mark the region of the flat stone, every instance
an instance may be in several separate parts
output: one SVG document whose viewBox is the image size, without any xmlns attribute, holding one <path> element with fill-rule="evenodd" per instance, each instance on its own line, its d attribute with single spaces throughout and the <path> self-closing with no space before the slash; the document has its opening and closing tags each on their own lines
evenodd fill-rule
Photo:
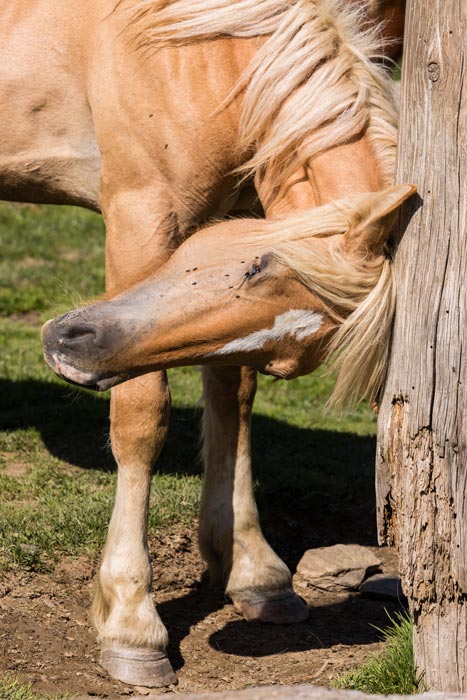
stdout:
<svg viewBox="0 0 467 700">
<path fill-rule="evenodd" d="M 366 596 L 381 599 L 404 601 L 405 597 L 402 591 L 401 581 L 399 577 L 393 574 L 388 574 L 380 573 L 372 576 L 365 580 L 360 586 L 359 591 Z"/>
<path fill-rule="evenodd" d="M 297 571 L 307 584 L 322 589 L 335 592 L 353 590 L 357 590 L 366 577 L 377 571 L 381 566 L 381 561 L 372 551 L 359 545 L 347 545 L 339 544 L 333 546 L 307 550 L 303 556 L 297 567 Z"/>
<path fill-rule="evenodd" d="M 142 696 L 133 696 L 132 700 L 270 700 L 384 700 L 401 700 L 402 695 L 376 696 L 354 691 L 341 690 L 304 685 L 296 686 L 266 686 L 216 693 L 218 692 L 179 694 L 170 694 Z M 448 700 L 461 699 L 466 700 L 467 695 L 463 694 L 434 692 L 416 695 L 404 695 L 402 700 Z M 75 700 L 83 700 L 79 698 Z"/>
</svg>

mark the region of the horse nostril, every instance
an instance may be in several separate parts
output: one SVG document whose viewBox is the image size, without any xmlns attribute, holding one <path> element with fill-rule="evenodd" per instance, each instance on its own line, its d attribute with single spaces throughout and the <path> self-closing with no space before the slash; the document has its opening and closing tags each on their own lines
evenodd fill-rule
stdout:
<svg viewBox="0 0 467 700">
<path fill-rule="evenodd" d="M 83 322 L 81 323 L 74 323 L 64 327 L 58 337 L 58 344 L 61 346 L 70 346 L 82 344 L 87 345 L 97 345 L 101 336 L 100 329 L 93 324 Z"/>
<path fill-rule="evenodd" d="M 96 359 L 106 352 L 106 340 L 104 330 L 101 325 L 90 321 L 71 318 L 64 316 L 46 323 L 42 328 L 41 335 L 44 352 L 47 363 L 55 370 L 58 358 L 59 362 L 80 367 L 86 366 L 90 358 Z"/>
<path fill-rule="evenodd" d="M 93 325 L 85 323 L 77 323 L 79 324 L 74 324 L 63 330 L 63 339 L 72 340 L 86 336 L 96 336 L 96 329 Z"/>
</svg>

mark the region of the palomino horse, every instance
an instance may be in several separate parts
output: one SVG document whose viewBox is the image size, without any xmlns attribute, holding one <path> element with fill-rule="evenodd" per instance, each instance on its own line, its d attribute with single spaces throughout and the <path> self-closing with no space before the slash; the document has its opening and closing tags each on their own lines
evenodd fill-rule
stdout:
<svg viewBox="0 0 467 700">
<path fill-rule="evenodd" d="M 212 577 L 222 581 L 236 608 L 248 618 L 281 623 L 302 620 L 308 611 L 292 590 L 290 572 L 263 538 L 252 492 L 249 431 L 255 387 L 255 371 L 231 366 L 243 361 L 284 377 L 309 371 L 320 361 L 331 339 L 350 340 L 347 366 L 363 346 L 371 358 L 372 378 L 360 377 L 354 391 L 377 384 L 384 361 L 384 344 L 392 311 L 389 262 L 381 253 L 393 211 L 410 190 L 392 190 L 373 195 L 391 184 L 394 171 L 397 114 L 391 81 L 371 59 L 375 47 L 371 34 L 357 30 L 362 15 L 345 11 L 339 0 L 173 0 L 102 0 L 98 3 L 0 0 L 2 30 L 0 73 L 0 197 L 13 200 L 74 203 L 103 212 L 107 229 L 106 279 L 110 298 L 160 268 L 155 299 L 151 282 L 121 298 L 115 333 L 79 311 L 48 327 L 44 333 L 47 357 L 58 371 L 76 382 L 108 386 L 138 374 L 111 391 L 111 441 L 119 472 L 116 499 L 99 575 L 94 611 L 105 668 L 115 677 L 139 685 L 163 685 L 176 680 L 166 655 L 167 633 L 153 605 L 146 533 L 150 472 L 166 436 L 170 397 L 164 372 L 147 373 L 150 368 L 193 362 L 208 363 L 204 371 L 205 482 L 200 518 L 200 544 Z M 253 179 L 267 222 L 233 221 L 198 234 L 169 262 L 172 252 L 206 219 L 228 213 L 242 199 Z M 167 328 L 174 327 L 160 355 L 153 344 L 160 331 L 149 332 L 160 308 L 167 316 Z M 97 379 L 85 360 L 66 359 L 71 347 L 90 350 L 104 374 Z M 133 328 L 139 344 L 115 350 L 115 367 L 109 356 L 110 338 L 121 344 L 120 330 Z M 207 293 L 222 300 L 220 307 L 205 299 L 206 316 L 201 319 L 195 301 Z M 311 213 L 308 209 L 344 198 L 344 202 Z"/>
</svg>

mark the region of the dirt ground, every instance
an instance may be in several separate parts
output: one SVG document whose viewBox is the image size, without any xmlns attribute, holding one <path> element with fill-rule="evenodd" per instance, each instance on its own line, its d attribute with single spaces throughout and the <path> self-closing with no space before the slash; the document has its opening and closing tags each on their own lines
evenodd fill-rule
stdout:
<svg viewBox="0 0 467 700">
<path fill-rule="evenodd" d="M 395 606 L 389 602 L 368 599 L 356 593 L 342 594 L 329 593 L 310 588 L 295 576 L 295 588 L 311 606 L 310 619 L 305 623 L 280 627 L 242 621 L 222 594 L 201 582 L 203 566 L 197 550 L 195 532 L 178 529 L 150 541 L 154 566 L 155 596 L 160 614 L 169 631 L 170 639 L 169 655 L 179 680 L 176 692 L 242 688 L 250 685 L 308 683 L 327 686 L 339 674 L 363 662 L 369 654 L 379 649 L 378 632 L 371 626 L 384 627 L 387 623 L 386 610 L 393 611 Z M 0 584 L 0 674 L 17 675 L 39 692 L 49 694 L 64 693 L 98 695 L 111 697 L 140 691 L 111 680 L 98 664 L 98 650 L 89 617 L 96 563 L 82 557 L 62 560 L 52 574 L 8 574 Z M 390 549 L 376 550 L 383 561 L 384 571 L 395 571 L 395 554 Z"/>
</svg>

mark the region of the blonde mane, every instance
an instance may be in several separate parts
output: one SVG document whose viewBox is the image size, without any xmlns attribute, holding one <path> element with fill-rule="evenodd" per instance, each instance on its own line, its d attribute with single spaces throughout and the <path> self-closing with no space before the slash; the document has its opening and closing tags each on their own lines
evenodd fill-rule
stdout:
<svg viewBox="0 0 467 700">
<path fill-rule="evenodd" d="M 130 0 L 132 18 L 129 26 L 139 47 L 177 45 L 226 37 L 266 37 L 240 81 L 238 89 L 244 89 L 243 108 L 238 137 L 238 148 L 253 155 L 241 168 L 242 174 L 260 177 L 267 171 L 273 189 L 283 183 L 295 171 L 329 149 L 350 142 L 363 133 L 367 134 L 380 169 L 383 187 L 393 183 L 395 167 L 398 115 L 396 91 L 386 70 L 375 59 L 380 47 L 377 28 L 361 28 L 370 1 L 363 0 L 358 9 L 351 9 L 340 0 L 163 0 Z M 278 230 L 275 223 L 268 223 L 266 232 L 276 238 L 276 252 L 324 302 L 340 325 L 331 348 L 332 352 L 338 350 L 339 373 L 332 401 L 359 400 L 365 395 L 374 401 L 384 378 L 394 306 L 391 264 L 384 256 L 358 261 L 317 254 L 313 239 L 326 231 L 310 211 L 281 221 Z M 342 212 L 333 207 L 327 212 L 333 224 L 343 226 Z"/>
</svg>

